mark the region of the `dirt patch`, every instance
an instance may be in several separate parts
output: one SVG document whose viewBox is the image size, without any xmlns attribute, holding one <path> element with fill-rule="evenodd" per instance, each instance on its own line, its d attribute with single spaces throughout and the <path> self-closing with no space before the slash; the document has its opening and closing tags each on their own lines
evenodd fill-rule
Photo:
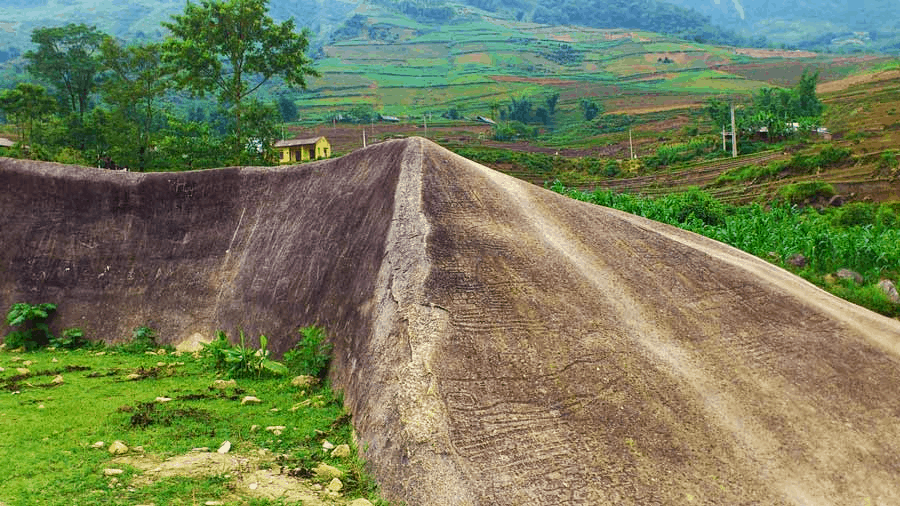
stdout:
<svg viewBox="0 0 900 506">
<path fill-rule="evenodd" d="M 491 56 L 486 53 L 468 53 L 470 54 L 460 55 L 457 59 L 457 63 L 461 64 L 474 63 L 489 65 L 492 63 Z"/>
<path fill-rule="evenodd" d="M 300 503 L 304 505 L 321 506 L 328 504 L 341 504 L 347 502 L 323 491 L 322 487 L 309 480 L 294 477 L 286 470 L 277 465 L 275 456 L 268 452 L 263 451 L 241 454 L 232 453 L 222 454 L 215 452 L 199 451 L 164 459 L 152 454 L 120 457 L 112 460 L 111 465 L 129 465 L 142 472 L 134 477 L 129 485 L 137 487 L 147 486 L 162 478 L 179 477 L 190 477 L 197 478 L 219 476 L 227 478 L 231 496 L 226 502 L 237 501 L 243 498 L 261 498 Z"/>
<path fill-rule="evenodd" d="M 754 58 L 813 58 L 819 56 L 819 54 L 814 52 L 798 50 L 784 50 L 770 49 L 748 48 L 735 48 L 733 53 L 737 54 L 750 56 Z"/>
<path fill-rule="evenodd" d="M 854 86 L 870 83 L 900 79 L 900 70 L 892 70 L 882 72 L 864 74 L 852 76 L 842 79 L 824 83 L 818 85 L 816 91 L 821 94 L 828 93 L 832 93 L 846 90 Z"/>
</svg>

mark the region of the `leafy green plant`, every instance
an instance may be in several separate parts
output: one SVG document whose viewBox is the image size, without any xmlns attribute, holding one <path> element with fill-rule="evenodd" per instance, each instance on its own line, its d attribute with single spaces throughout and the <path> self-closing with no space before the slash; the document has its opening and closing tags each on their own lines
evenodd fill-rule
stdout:
<svg viewBox="0 0 900 506">
<path fill-rule="evenodd" d="M 47 318 L 56 310 L 57 306 L 51 303 L 44 303 L 35 305 L 28 303 L 16 303 L 10 309 L 6 318 L 7 324 L 11 327 L 21 327 L 7 334 L 4 341 L 8 348 L 16 348 L 23 347 L 29 351 L 48 345 L 53 337 L 47 324 Z"/>
<path fill-rule="evenodd" d="M 260 335 L 259 341 L 260 345 L 259 349 L 255 349 L 251 346 L 247 345 L 244 333 L 240 331 L 240 342 L 236 345 L 230 345 L 226 334 L 222 331 L 217 331 L 217 339 L 204 347 L 204 353 L 208 358 L 213 368 L 220 372 L 224 372 L 228 378 L 247 377 L 254 377 L 258 378 L 264 375 L 270 375 L 281 376 L 287 374 L 288 368 L 281 363 L 270 359 L 270 352 L 267 347 L 268 341 L 266 335 Z"/>
<path fill-rule="evenodd" d="M 76 349 L 84 346 L 89 343 L 84 337 L 83 329 L 75 327 L 77 328 L 70 328 L 63 331 L 61 336 L 55 336 L 50 338 L 49 344 L 57 348 L 70 349 Z"/>
<path fill-rule="evenodd" d="M 135 353 L 139 354 L 149 351 L 155 351 L 161 348 L 171 351 L 172 346 L 160 346 L 156 341 L 157 334 L 156 330 L 146 326 L 141 326 L 134 328 L 130 339 L 116 347 L 117 351 L 125 353 Z"/>
<path fill-rule="evenodd" d="M 297 373 L 323 378 L 326 376 L 331 357 L 332 345 L 328 341 L 324 328 L 313 326 L 307 326 L 297 330 L 303 337 L 292 349 L 285 353 L 284 360 L 289 369 Z"/>
</svg>

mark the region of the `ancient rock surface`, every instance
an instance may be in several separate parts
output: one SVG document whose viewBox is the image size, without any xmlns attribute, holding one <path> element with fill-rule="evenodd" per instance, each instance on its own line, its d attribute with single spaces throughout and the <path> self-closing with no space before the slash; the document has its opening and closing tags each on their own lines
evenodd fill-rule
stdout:
<svg viewBox="0 0 900 506">
<path fill-rule="evenodd" d="M 387 496 L 415 505 L 624 504 L 895 504 L 900 496 L 900 324 L 843 301 L 770 264 L 705 238 L 623 213 L 570 200 L 472 163 L 420 138 L 382 143 L 338 159 L 279 169 L 234 168 L 182 174 L 131 174 L 10 160 L 0 160 L 0 231 L 7 247 L 0 250 L 0 302 L 56 302 L 59 306 L 53 325 L 81 326 L 90 338 L 119 339 L 141 324 L 156 327 L 167 343 L 242 327 L 249 337 L 265 333 L 276 351 L 286 351 L 297 339 L 296 327 L 316 323 L 327 327 L 336 347 L 331 379 L 344 390 L 362 446 Z"/>
</svg>

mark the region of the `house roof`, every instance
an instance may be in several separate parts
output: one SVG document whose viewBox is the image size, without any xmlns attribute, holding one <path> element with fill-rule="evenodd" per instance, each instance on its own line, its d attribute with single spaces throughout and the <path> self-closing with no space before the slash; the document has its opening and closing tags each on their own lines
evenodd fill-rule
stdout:
<svg viewBox="0 0 900 506">
<path fill-rule="evenodd" d="M 2 137 L 0 137 L 0 147 L 5 147 L 9 148 L 14 146 L 15 142 L 9 139 Z"/>
<path fill-rule="evenodd" d="M 323 140 L 325 138 L 321 136 L 318 137 L 302 139 L 290 139 L 278 141 L 274 142 L 274 147 L 278 148 L 285 147 L 290 147 L 311 145 L 315 145 L 319 140 Z"/>
</svg>

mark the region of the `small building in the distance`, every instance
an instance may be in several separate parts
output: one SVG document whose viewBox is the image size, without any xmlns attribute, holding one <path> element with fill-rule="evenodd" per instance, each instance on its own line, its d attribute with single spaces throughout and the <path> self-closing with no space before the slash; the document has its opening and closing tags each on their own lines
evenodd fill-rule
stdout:
<svg viewBox="0 0 900 506">
<path fill-rule="evenodd" d="M 284 164 L 311 160 L 323 158 L 327 158 L 331 156 L 331 145 L 324 136 L 304 139 L 290 139 L 275 142 L 274 146 L 280 153 L 279 162 Z"/>
</svg>

